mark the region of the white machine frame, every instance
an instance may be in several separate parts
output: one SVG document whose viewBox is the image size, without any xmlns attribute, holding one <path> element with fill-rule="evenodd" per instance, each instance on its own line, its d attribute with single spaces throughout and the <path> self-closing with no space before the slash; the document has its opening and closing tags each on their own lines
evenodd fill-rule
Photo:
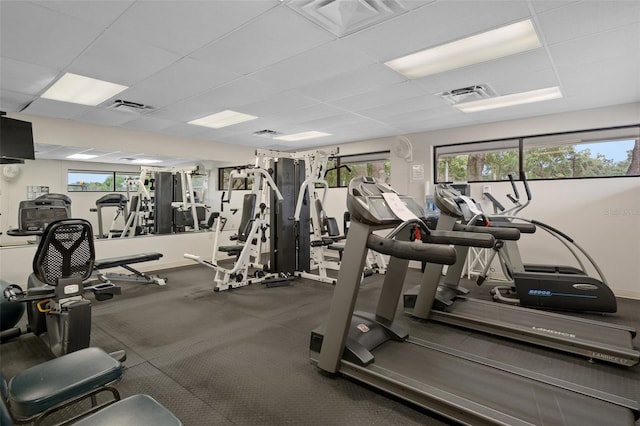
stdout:
<svg viewBox="0 0 640 426">
<path fill-rule="evenodd" d="M 260 156 L 256 156 L 256 165 L 234 170 L 229 174 L 229 185 L 227 195 L 227 201 L 231 199 L 233 179 L 252 179 L 252 193 L 256 195 L 256 201 L 259 211 L 255 214 L 251 228 L 247 235 L 246 241 L 234 264 L 231 268 L 225 268 L 218 263 L 217 256 L 219 249 L 221 217 L 216 218 L 214 229 L 214 244 L 211 259 L 205 259 L 201 256 L 185 253 L 184 257 L 195 261 L 215 270 L 214 285 L 214 291 L 223 291 L 265 281 L 275 276 L 265 271 L 265 264 L 261 263 L 263 248 L 268 243 L 269 215 L 269 200 L 270 190 L 274 193 L 279 202 L 284 201 L 282 196 L 266 167 L 259 167 Z M 250 268 L 255 269 L 255 273 L 250 278 Z M 268 166 L 268 159 L 264 158 L 265 166 Z"/>
</svg>

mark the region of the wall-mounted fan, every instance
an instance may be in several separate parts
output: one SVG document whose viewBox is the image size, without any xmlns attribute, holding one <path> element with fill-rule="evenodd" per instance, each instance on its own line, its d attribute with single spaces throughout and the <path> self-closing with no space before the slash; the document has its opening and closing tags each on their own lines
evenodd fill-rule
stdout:
<svg viewBox="0 0 640 426">
<path fill-rule="evenodd" d="M 407 137 L 403 136 L 397 136 L 394 141 L 392 147 L 392 151 L 395 156 L 399 158 L 403 159 L 408 162 L 411 162 L 413 153 L 412 145 L 410 141 Z"/>
<path fill-rule="evenodd" d="M 2 176 L 5 181 L 9 182 L 15 179 L 20 175 L 21 169 L 18 165 L 14 164 L 7 164 L 9 165 L 4 165 L 2 169 Z"/>
</svg>

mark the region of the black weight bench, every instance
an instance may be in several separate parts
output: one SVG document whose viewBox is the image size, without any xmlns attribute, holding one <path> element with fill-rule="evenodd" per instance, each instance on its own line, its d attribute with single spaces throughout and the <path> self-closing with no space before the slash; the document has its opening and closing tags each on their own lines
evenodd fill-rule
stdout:
<svg viewBox="0 0 640 426">
<path fill-rule="evenodd" d="M 46 418 L 59 411 L 73 406 L 81 401 L 90 399 L 92 407 L 63 420 L 66 423 L 81 419 L 77 424 L 88 425 L 113 425 L 117 424 L 146 425 L 179 425 L 183 424 L 171 412 L 147 395 L 137 395 L 121 400 L 119 392 L 112 385 L 121 379 L 124 369 L 120 361 L 98 348 L 86 348 L 45 362 L 20 372 L 7 383 L 3 375 L 1 385 L 0 418 L 1 424 L 9 426 L 15 423 L 33 422 L 37 426 Z M 96 396 L 101 393 L 111 393 L 111 399 L 98 404 Z"/>
<path fill-rule="evenodd" d="M 245 194 L 243 200 L 243 204 L 241 220 L 239 224 L 238 234 L 230 237 L 230 241 L 237 241 L 243 244 L 239 244 L 223 246 L 218 247 L 218 251 L 226 253 L 230 256 L 234 256 L 238 257 L 244 248 L 244 244 L 246 244 L 251 232 L 255 214 L 256 199 L 256 194 L 250 193 L 252 194 Z"/>
<path fill-rule="evenodd" d="M 158 260 L 163 257 L 163 254 L 155 252 L 144 253 L 96 260 L 94 264 L 95 275 L 100 279 L 104 279 L 116 281 L 127 281 L 145 283 L 154 283 L 162 286 L 166 284 L 166 279 L 153 275 L 148 275 L 130 266 L 132 264 Z M 105 274 L 100 270 L 121 267 L 131 272 L 133 274 L 123 274 L 110 272 Z"/>
</svg>

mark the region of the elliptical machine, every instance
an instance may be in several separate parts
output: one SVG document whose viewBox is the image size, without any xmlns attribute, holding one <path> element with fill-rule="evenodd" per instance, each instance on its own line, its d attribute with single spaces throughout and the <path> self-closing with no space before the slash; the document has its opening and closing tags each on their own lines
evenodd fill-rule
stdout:
<svg viewBox="0 0 640 426">
<path fill-rule="evenodd" d="M 528 219 L 512 214 L 508 214 L 490 218 L 492 226 L 519 227 L 523 222 L 545 231 L 561 241 L 570 251 L 580 264 L 581 268 L 537 265 L 524 265 L 516 241 L 498 241 L 494 247 L 494 256 L 498 253 L 505 268 L 505 275 L 513 281 L 508 285 L 497 285 L 491 290 L 494 300 L 534 308 L 587 312 L 616 313 L 617 303 L 615 296 L 609 287 L 601 270 L 592 257 L 569 236 L 557 229 L 540 221 Z M 467 221 L 475 221 L 475 216 L 466 215 L 461 207 L 479 206 L 474 200 L 459 193 L 451 188 L 437 192 L 441 202 L 438 206 L 442 210 L 450 206 L 449 214 Z M 587 275 L 584 263 L 580 258 L 579 253 L 592 265 L 599 277 L 595 278 Z M 525 177 L 523 179 L 529 204 L 531 198 L 531 193 Z M 477 284 L 481 285 L 485 282 L 486 272 L 478 278 Z M 524 208 L 526 204 L 517 208 L 516 213 Z"/>
</svg>

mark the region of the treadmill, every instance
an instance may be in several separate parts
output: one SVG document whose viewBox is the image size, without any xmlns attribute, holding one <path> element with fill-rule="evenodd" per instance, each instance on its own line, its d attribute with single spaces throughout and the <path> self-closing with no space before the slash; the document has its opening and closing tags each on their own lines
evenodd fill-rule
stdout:
<svg viewBox="0 0 640 426">
<path fill-rule="evenodd" d="M 349 185 L 347 204 L 352 220 L 334 293 L 326 322 L 311 333 L 310 359 L 320 370 L 350 377 L 463 424 L 472 425 L 600 425 L 604 424 L 633 425 L 640 414 L 639 403 L 618 396 L 562 381 L 411 337 L 394 323 L 394 319 L 409 261 L 414 260 L 451 264 L 455 262 L 455 250 L 447 245 L 420 244 L 409 241 L 409 232 L 416 225 L 427 231 L 426 225 L 418 218 L 422 216 L 422 208 L 410 198 L 400 196 L 387 185 L 371 177 L 354 178 Z M 368 248 L 391 256 L 375 314 L 354 311 Z M 450 232 L 436 233 L 436 238 L 446 239 L 448 235 L 471 239 L 478 236 Z M 386 238 L 372 232 L 394 228 Z"/>
<path fill-rule="evenodd" d="M 488 333 L 587 357 L 590 361 L 596 360 L 626 366 L 636 365 L 640 360 L 640 352 L 634 348 L 632 340 L 636 335 L 636 328 L 522 307 L 465 297 L 468 290 L 458 286 L 469 247 L 456 246 L 457 258 L 456 264 L 449 268 L 443 282 L 440 282 L 443 266 L 435 263 L 426 264 L 424 278 L 420 284 L 406 291 L 403 298 L 405 312 L 417 318 L 427 319 Z M 508 228 L 474 227 L 455 223 L 466 215 L 464 210 L 469 207 L 466 200 L 443 200 L 445 196 L 441 188 L 436 188 L 436 200 L 441 211 L 436 230 L 464 229 L 471 231 L 475 228 L 479 228 L 483 232 L 501 232 L 497 239 L 514 241 L 515 238 L 505 235 L 502 230 Z"/>
</svg>

